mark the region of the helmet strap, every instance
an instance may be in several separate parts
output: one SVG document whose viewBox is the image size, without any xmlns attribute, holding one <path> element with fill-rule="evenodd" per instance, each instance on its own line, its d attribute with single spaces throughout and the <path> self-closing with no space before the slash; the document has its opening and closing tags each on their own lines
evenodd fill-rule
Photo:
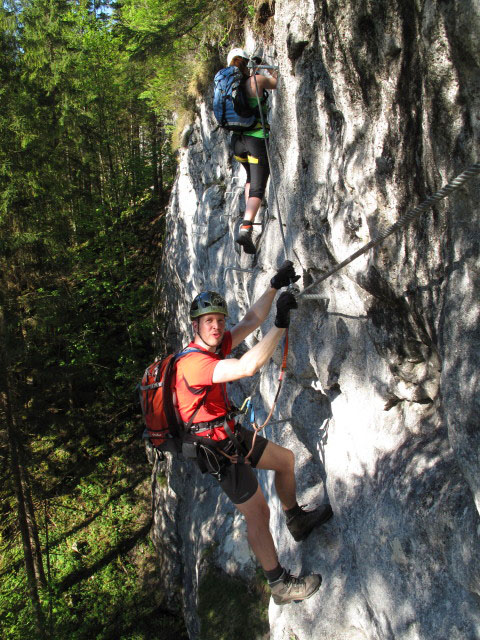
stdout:
<svg viewBox="0 0 480 640">
<path fill-rule="evenodd" d="M 208 347 L 207 343 L 203 340 L 200 329 L 200 321 L 202 316 L 198 316 L 195 320 L 192 321 L 194 333 L 199 336 L 205 346 Z M 195 324 L 193 323 L 196 323 L 196 327 L 195 329 Z"/>
</svg>

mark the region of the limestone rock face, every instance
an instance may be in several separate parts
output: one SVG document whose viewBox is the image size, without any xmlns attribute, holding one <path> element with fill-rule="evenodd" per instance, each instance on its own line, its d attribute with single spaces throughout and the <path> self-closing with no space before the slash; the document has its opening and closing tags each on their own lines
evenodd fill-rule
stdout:
<svg viewBox="0 0 480 640">
<path fill-rule="evenodd" d="M 271 475 L 259 471 L 259 478 L 271 509 L 271 526 L 282 564 L 297 573 L 320 572 L 324 578 L 320 592 L 305 603 L 280 607 L 270 602 L 271 640 L 474 640 L 480 638 L 480 418 L 479 369 L 480 359 L 479 178 L 474 178 L 415 222 L 313 290 L 319 299 L 301 301 L 292 321 L 287 375 L 274 419 L 287 421 L 266 428 L 266 436 L 296 452 L 299 503 L 331 502 L 335 516 L 330 522 L 299 545 L 288 534 Z M 257 258 L 238 253 L 233 239 L 244 205 L 242 191 L 245 176 L 229 150 L 229 134 L 216 128 L 208 95 L 182 152 L 168 216 L 166 248 L 159 276 L 159 309 L 168 313 L 169 323 L 161 348 L 175 349 L 189 342 L 188 307 L 195 294 L 208 288 L 226 296 L 233 325 L 268 286 L 270 277 L 285 258 L 272 182 L 276 185 L 289 258 L 295 262 L 302 289 L 365 244 L 464 169 L 480 160 L 480 6 L 476 0 L 416 1 L 276 0 L 269 41 L 247 39 L 246 48 L 260 47 L 280 69 L 280 84 L 271 102 L 272 179 L 263 211 Z M 196 606 L 205 562 L 250 580 L 256 567 L 245 541 L 245 524 L 211 479 L 183 460 L 170 458 L 161 466 L 169 482 L 154 484 L 155 538 L 168 580 L 184 584 L 184 609 L 191 638 L 201 638 Z M 266 416 L 274 395 L 281 357 L 280 349 L 261 375 L 254 400 L 259 419 Z M 240 404 L 259 377 L 230 385 L 232 398 Z M 273 311 L 265 326 L 247 341 L 250 348 L 273 323 Z"/>
</svg>

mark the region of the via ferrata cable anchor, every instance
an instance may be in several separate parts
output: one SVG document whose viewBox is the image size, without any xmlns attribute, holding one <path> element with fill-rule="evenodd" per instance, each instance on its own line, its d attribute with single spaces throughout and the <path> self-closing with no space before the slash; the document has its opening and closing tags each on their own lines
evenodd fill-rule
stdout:
<svg viewBox="0 0 480 640">
<path fill-rule="evenodd" d="M 256 64 L 252 61 L 251 61 L 247 64 L 247 68 L 262 69 L 266 70 L 279 71 L 279 67 L 277 66 L 265 64 Z"/>
<path fill-rule="evenodd" d="M 286 290 L 287 290 L 287 292 L 291 293 L 297 298 L 300 292 L 300 289 L 295 283 L 291 282 L 288 286 Z"/>
<path fill-rule="evenodd" d="M 254 273 L 255 271 L 254 269 L 250 268 L 245 268 L 234 266 L 226 266 L 228 267 L 224 267 L 223 275 L 223 279 L 226 280 L 227 273 L 230 271 L 237 271 L 250 273 Z"/>
<path fill-rule="evenodd" d="M 244 191 L 244 185 L 242 184 L 232 184 L 230 188 L 230 190 L 225 191 L 225 194 L 235 194 L 240 191 Z M 238 181 L 240 180 L 240 177 L 236 176 L 231 177 L 231 182 Z M 230 214 L 229 217 L 233 217 Z"/>
<path fill-rule="evenodd" d="M 262 69 L 278 71 L 280 67 L 268 64 L 263 58 L 263 53 L 261 50 L 258 54 L 254 53 L 250 58 L 247 64 L 247 68 L 252 69 Z"/>
</svg>

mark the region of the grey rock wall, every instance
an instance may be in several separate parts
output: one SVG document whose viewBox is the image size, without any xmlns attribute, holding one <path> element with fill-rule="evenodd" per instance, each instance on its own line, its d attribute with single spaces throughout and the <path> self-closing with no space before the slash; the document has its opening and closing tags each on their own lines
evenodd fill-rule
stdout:
<svg viewBox="0 0 480 640">
<path fill-rule="evenodd" d="M 302 604 L 268 608 L 272 640 L 474 640 L 480 638 L 480 453 L 479 408 L 480 313 L 479 226 L 480 179 L 476 178 L 425 214 L 415 225 L 395 235 L 314 290 L 322 298 L 301 303 L 291 328 L 287 378 L 274 418 L 289 421 L 266 429 L 268 438 L 295 450 L 300 502 L 332 502 L 335 519 L 298 545 L 288 535 L 270 474 L 258 473 L 271 508 L 271 527 L 284 565 L 298 572 L 320 571 L 324 578 L 320 593 Z M 251 51 L 260 44 L 280 68 L 280 83 L 272 104 L 272 163 L 289 253 L 306 287 L 480 157 L 480 6 L 477 0 L 276 1 L 271 41 L 246 39 Z M 160 336 L 162 347 L 176 348 L 189 342 L 188 308 L 191 298 L 202 289 L 218 289 L 228 300 L 233 324 L 262 292 L 285 257 L 271 185 L 257 260 L 237 253 L 232 239 L 243 207 L 243 176 L 228 147 L 229 135 L 215 128 L 207 97 L 183 148 L 169 211 L 166 250 L 159 276 L 159 310 L 169 315 L 168 331 Z M 170 458 L 161 468 L 167 470 L 168 484 L 154 483 L 155 539 L 167 581 L 182 583 L 184 609 L 191 638 L 202 637 L 196 611 L 199 583 L 207 557 L 225 572 L 251 579 L 256 567 L 245 543 L 244 522 L 211 481 L 180 460 Z M 255 402 L 260 418 L 267 413 L 275 391 L 280 351 L 261 375 Z M 231 394 L 240 403 L 257 379 L 232 385 Z"/>
</svg>

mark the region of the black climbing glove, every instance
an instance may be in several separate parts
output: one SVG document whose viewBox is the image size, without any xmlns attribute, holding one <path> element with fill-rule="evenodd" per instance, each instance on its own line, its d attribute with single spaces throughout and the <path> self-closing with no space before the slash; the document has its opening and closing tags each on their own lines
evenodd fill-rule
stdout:
<svg viewBox="0 0 480 640">
<path fill-rule="evenodd" d="M 277 290 L 299 280 L 300 276 L 295 274 L 293 264 L 290 260 L 286 260 L 278 270 L 276 274 L 272 277 L 270 282 L 271 286 Z"/>
<path fill-rule="evenodd" d="M 290 310 L 298 308 L 297 302 L 293 294 L 289 292 L 282 292 L 278 299 L 276 304 L 277 308 L 277 312 L 276 317 L 274 323 L 278 328 L 288 328 L 290 321 Z"/>
</svg>

